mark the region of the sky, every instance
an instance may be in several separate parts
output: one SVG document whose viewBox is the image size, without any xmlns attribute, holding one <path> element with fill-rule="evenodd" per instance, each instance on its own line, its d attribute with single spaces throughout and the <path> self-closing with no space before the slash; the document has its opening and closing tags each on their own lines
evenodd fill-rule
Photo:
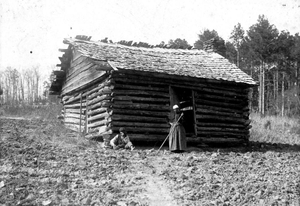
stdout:
<svg viewBox="0 0 300 206">
<path fill-rule="evenodd" d="M 264 15 L 279 31 L 286 30 L 292 34 L 300 33 L 300 0 L 179 0 L 72 0 L 0 0 L 0 71 L 4 70 L 8 65 L 20 70 L 39 65 L 42 73 L 49 73 L 53 70 L 55 65 L 60 63 L 58 57 L 62 55 L 57 49 L 67 47 L 62 42 L 64 38 L 74 37 L 78 35 L 92 36 L 92 40 L 100 40 L 106 37 L 114 41 L 128 40 L 147 42 L 151 44 L 158 44 L 162 41 L 167 42 L 171 39 L 181 38 L 187 40 L 192 46 L 198 38 L 198 34 L 205 29 L 216 30 L 223 39 L 229 40 L 230 34 L 236 24 L 240 22 L 245 31 L 257 22 L 259 15 Z"/>
</svg>

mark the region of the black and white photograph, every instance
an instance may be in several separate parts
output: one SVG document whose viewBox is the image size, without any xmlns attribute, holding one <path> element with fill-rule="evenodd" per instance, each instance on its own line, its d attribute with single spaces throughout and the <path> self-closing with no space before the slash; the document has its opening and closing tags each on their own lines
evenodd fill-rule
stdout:
<svg viewBox="0 0 300 206">
<path fill-rule="evenodd" d="M 0 0 L 0 206 L 300 206 L 300 0 L 108 0 Z"/>
</svg>

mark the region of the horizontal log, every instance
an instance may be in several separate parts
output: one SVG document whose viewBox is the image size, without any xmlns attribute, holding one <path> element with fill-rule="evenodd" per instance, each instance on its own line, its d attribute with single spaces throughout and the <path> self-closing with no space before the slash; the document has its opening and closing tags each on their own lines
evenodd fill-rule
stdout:
<svg viewBox="0 0 300 206">
<path fill-rule="evenodd" d="M 212 88 L 216 90 L 231 91 L 237 91 L 240 93 L 245 92 L 250 86 L 242 83 L 238 83 L 227 81 L 212 80 L 201 78 L 180 76 L 178 75 L 172 75 L 160 73 L 150 72 L 146 76 L 144 72 L 125 70 L 119 70 L 119 72 L 117 72 L 113 73 L 113 77 L 116 78 L 124 78 L 124 75 L 129 78 L 129 77 L 135 79 L 143 80 L 144 82 L 149 81 L 147 82 L 156 81 L 163 82 L 169 84 L 174 84 L 174 86 L 183 86 L 187 85 L 187 86 L 204 88 L 205 87 Z"/>
<path fill-rule="evenodd" d="M 73 100 L 71 98 L 71 101 L 65 102 L 63 102 L 63 105 L 80 104 L 80 97 L 79 99 Z M 86 103 L 86 100 L 83 98 L 82 97 L 81 103 L 84 104 Z"/>
<path fill-rule="evenodd" d="M 103 112 L 105 113 L 96 114 L 98 115 L 88 117 L 88 122 L 95 121 L 96 120 L 107 119 L 110 115 L 111 117 L 111 114 L 107 112 Z"/>
<path fill-rule="evenodd" d="M 77 104 L 64 105 L 64 108 L 68 109 L 69 108 L 77 108 L 84 107 L 87 105 L 85 103 L 79 104 L 81 103 L 75 103 Z"/>
<path fill-rule="evenodd" d="M 108 110 L 108 108 L 96 108 L 98 109 L 90 110 L 86 113 L 89 115 L 93 115 L 100 114 L 101 113 L 109 111 Z"/>
<path fill-rule="evenodd" d="M 169 130 L 168 128 L 154 128 L 138 127 L 126 127 L 126 131 L 130 134 L 131 133 L 159 133 L 168 134 Z M 112 126 L 111 129 L 113 130 L 117 130 L 121 127 L 116 127 Z"/>
<path fill-rule="evenodd" d="M 184 85 L 182 84 L 174 83 L 169 85 L 176 88 L 177 87 L 186 89 L 190 89 L 196 92 L 204 92 L 216 94 L 222 95 L 225 92 L 222 90 L 213 89 L 208 87 L 203 87 L 195 85 L 191 86 Z M 244 97 L 248 96 L 248 94 L 244 94 L 242 93 L 238 94 L 233 92 L 227 92 L 226 95 L 236 96 L 240 97 Z"/>
<path fill-rule="evenodd" d="M 239 137 L 244 136 L 249 134 L 248 132 L 240 133 L 235 132 L 215 131 L 207 131 L 197 130 L 197 135 L 204 136 L 213 136 L 211 137 L 215 136 L 228 137 L 233 136 L 237 137 L 237 136 Z"/>
<path fill-rule="evenodd" d="M 231 117 L 225 117 L 214 115 L 200 115 L 196 114 L 196 117 L 197 121 L 201 122 L 201 121 L 205 120 L 205 122 L 208 122 L 204 119 L 209 119 L 213 120 L 217 122 L 221 121 L 228 122 L 237 122 L 245 124 L 247 121 L 246 119 Z"/>
<path fill-rule="evenodd" d="M 170 107 L 169 106 L 154 104 L 139 104 L 135 103 L 130 105 L 117 104 L 117 102 L 113 102 L 115 103 L 111 105 L 111 108 L 126 109 L 146 110 L 153 111 L 170 111 Z"/>
<path fill-rule="evenodd" d="M 134 103 L 132 101 L 128 100 L 115 100 L 114 99 L 113 104 L 122 105 L 131 105 Z"/>
<path fill-rule="evenodd" d="M 140 102 L 152 102 L 156 103 L 160 102 L 165 103 L 169 103 L 170 101 L 170 99 L 168 98 L 148 98 L 144 97 L 130 96 L 114 96 L 112 100 L 114 101 L 115 100 L 127 101 Z"/>
<path fill-rule="evenodd" d="M 84 120 L 85 119 L 85 115 L 72 113 L 65 113 L 64 116 L 64 118 L 69 118 L 67 117 L 73 118 L 80 119 L 80 118 Z"/>
<path fill-rule="evenodd" d="M 248 97 L 244 96 L 246 97 L 229 96 L 226 96 L 226 93 L 221 94 L 223 95 L 210 94 L 209 92 L 209 94 L 202 92 L 196 92 L 195 95 L 195 99 L 203 100 L 201 99 L 203 99 L 224 101 L 227 102 L 236 102 L 238 104 L 245 102 L 247 102 L 248 98 Z"/>
<path fill-rule="evenodd" d="M 167 95 L 169 95 L 169 86 L 158 87 L 154 86 L 142 86 L 136 85 L 120 84 L 115 84 L 115 88 L 116 90 L 120 89 L 125 90 L 131 90 L 146 91 L 148 92 L 157 91 L 161 93 L 163 93 Z"/>
<path fill-rule="evenodd" d="M 145 116 L 160 117 L 167 117 L 169 113 L 170 112 L 162 111 L 152 111 L 144 110 L 128 109 L 130 108 L 126 109 L 120 109 L 114 108 L 113 110 L 113 114 L 120 114 L 137 115 Z"/>
<path fill-rule="evenodd" d="M 110 126 L 115 127 L 138 127 L 155 128 L 168 128 L 169 130 L 170 126 L 170 125 L 166 123 L 165 124 L 161 123 L 149 123 L 135 122 L 119 121 L 114 121 L 110 123 Z"/>
<path fill-rule="evenodd" d="M 250 132 L 247 130 L 241 129 L 241 130 L 234 128 L 227 128 L 211 127 L 201 127 L 197 126 L 197 131 L 210 131 L 225 132 L 232 132 L 240 134 L 247 134 Z"/>
<path fill-rule="evenodd" d="M 94 92 L 93 94 L 89 95 L 87 99 L 89 100 L 93 100 L 91 99 L 98 97 L 96 96 L 100 96 L 104 94 L 111 94 L 114 87 L 115 86 L 103 86 L 101 89 L 99 86 L 99 90 Z"/>
<path fill-rule="evenodd" d="M 115 89 L 114 90 L 112 95 L 115 96 L 120 96 L 124 95 L 133 96 L 139 95 L 143 96 L 156 97 L 164 97 L 168 98 L 171 96 L 168 93 L 156 91 L 136 90 L 138 89 L 133 90 Z"/>
<path fill-rule="evenodd" d="M 216 143 L 221 144 L 231 144 L 229 143 L 239 144 L 243 143 L 248 139 L 246 138 L 242 139 L 234 138 L 208 138 L 202 137 L 200 138 L 201 142 L 208 144 L 218 144 Z"/>
<path fill-rule="evenodd" d="M 233 128 L 241 128 L 241 129 L 245 128 L 245 125 L 244 124 L 240 124 L 224 123 L 218 123 L 202 122 L 198 121 L 196 124 L 197 126 L 202 127 L 221 127 L 221 128 L 223 127 L 228 128 L 226 127 Z"/>
<path fill-rule="evenodd" d="M 135 84 L 139 86 L 151 85 L 155 86 L 159 85 L 166 88 L 168 84 L 168 83 L 161 81 L 160 81 L 156 79 L 151 79 L 151 80 L 144 78 L 131 78 L 130 76 L 122 77 L 116 77 L 113 72 L 112 78 L 115 80 L 116 85 L 120 84 L 121 85 L 131 85 Z"/>
<path fill-rule="evenodd" d="M 69 97 L 67 101 L 66 101 L 62 103 L 67 104 L 77 101 L 81 102 L 80 101 L 80 99 L 83 98 L 81 94 L 77 94 L 76 96 L 71 96 L 70 99 Z"/>
<path fill-rule="evenodd" d="M 221 107 L 210 105 L 205 105 L 197 104 L 195 105 L 197 110 L 206 109 L 214 110 L 216 111 L 232 113 L 243 114 L 245 116 L 249 116 L 249 109 L 247 106 L 248 110 L 244 110 L 233 108 Z"/>
<path fill-rule="evenodd" d="M 203 108 L 201 109 L 197 108 L 196 113 L 197 114 L 199 115 L 204 114 L 218 115 L 223 116 L 235 117 L 240 118 L 248 117 L 248 115 L 243 115 L 235 113 L 222 112 L 211 109 L 203 109 Z"/>
<path fill-rule="evenodd" d="M 223 102 L 219 101 L 215 101 L 203 100 L 203 99 L 201 100 L 195 99 L 195 103 L 198 105 L 208 105 L 208 106 L 210 105 L 220 107 L 232 108 L 237 109 L 247 109 L 248 107 L 248 101 L 246 104 L 246 102 L 242 104 L 236 104 Z"/>
<path fill-rule="evenodd" d="M 80 107 L 77 109 L 66 109 L 66 113 L 69 113 L 80 114 Z M 86 108 L 85 110 L 85 108 L 81 108 L 82 111 L 81 112 L 82 115 L 86 114 L 85 113 Z"/>
<path fill-rule="evenodd" d="M 94 122 L 87 125 L 88 128 L 93 128 L 101 126 L 106 126 L 107 125 L 112 121 L 111 118 L 106 118 L 108 119 L 102 119 L 104 120 Z"/>
<path fill-rule="evenodd" d="M 112 120 L 118 120 L 132 122 L 153 122 L 162 123 L 166 123 L 166 118 L 152 117 L 148 117 L 133 115 L 120 115 L 114 114 L 111 116 Z"/>
<path fill-rule="evenodd" d="M 102 95 L 98 97 L 93 99 L 94 100 L 90 100 L 87 102 L 87 106 L 90 106 L 95 104 L 104 100 L 111 100 L 112 98 L 110 95 L 106 94 L 107 95 Z"/>
<path fill-rule="evenodd" d="M 112 103 L 110 103 L 112 102 L 108 100 L 104 100 L 100 102 L 95 104 L 88 107 L 90 110 L 97 109 L 101 107 L 106 107 L 106 108 L 110 107 Z"/>
<path fill-rule="evenodd" d="M 113 80 L 109 79 L 112 77 L 108 76 L 107 77 L 103 79 L 100 81 L 98 81 L 102 83 L 98 83 L 96 84 L 91 88 L 87 88 L 87 89 L 83 94 L 83 96 L 87 96 L 87 99 L 89 99 L 89 96 L 96 93 L 97 92 L 103 88 L 107 86 L 108 87 L 113 87 Z"/>
<path fill-rule="evenodd" d="M 64 123 L 68 123 L 77 124 L 79 125 L 80 123 L 80 119 L 71 117 L 65 117 L 64 119 Z M 82 119 L 81 121 L 82 127 L 85 123 L 85 120 Z"/>
</svg>

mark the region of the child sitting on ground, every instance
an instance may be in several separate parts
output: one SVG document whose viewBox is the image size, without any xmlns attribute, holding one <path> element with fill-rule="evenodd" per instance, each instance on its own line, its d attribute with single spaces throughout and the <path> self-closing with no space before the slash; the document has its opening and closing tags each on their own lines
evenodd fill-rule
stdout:
<svg viewBox="0 0 300 206">
<path fill-rule="evenodd" d="M 121 127 L 119 130 L 119 135 L 118 133 L 115 137 L 110 140 L 110 145 L 114 148 L 112 149 L 117 149 L 121 148 L 130 149 L 131 151 L 134 150 L 134 147 L 132 143 L 129 138 L 125 129 Z"/>
</svg>

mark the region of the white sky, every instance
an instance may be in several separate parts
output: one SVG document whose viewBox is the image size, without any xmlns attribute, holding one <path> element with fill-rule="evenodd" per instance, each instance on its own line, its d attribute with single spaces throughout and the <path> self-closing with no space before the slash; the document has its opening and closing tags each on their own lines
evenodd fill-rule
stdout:
<svg viewBox="0 0 300 206">
<path fill-rule="evenodd" d="M 157 44 L 163 41 L 167 42 L 171 39 L 185 38 L 192 46 L 197 39 L 197 34 L 204 29 L 216 30 L 223 39 L 228 40 L 233 27 L 239 22 L 246 31 L 252 25 L 256 23 L 259 15 L 264 14 L 272 24 L 276 26 L 278 30 L 288 30 L 291 34 L 300 33 L 300 0 L 179 0 L 80 0 L 0 0 L 0 70 L 12 65 L 18 69 L 27 68 L 33 65 L 40 65 L 44 73 L 50 73 L 50 66 L 58 64 L 59 48 L 66 48 L 62 42 L 64 37 L 74 37 L 79 34 L 92 36 L 92 40 L 99 40 L 107 37 L 113 41 L 126 40 L 140 41 Z"/>
</svg>

